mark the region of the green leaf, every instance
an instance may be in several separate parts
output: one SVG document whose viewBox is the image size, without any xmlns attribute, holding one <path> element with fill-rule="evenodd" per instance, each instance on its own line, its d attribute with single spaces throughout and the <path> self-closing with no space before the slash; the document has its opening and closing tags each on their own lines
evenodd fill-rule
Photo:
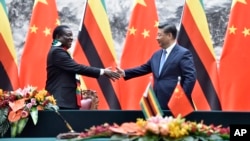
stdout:
<svg viewBox="0 0 250 141">
<path fill-rule="evenodd" d="M 220 135 L 222 139 L 227 140 L 231 139 L 230 138 L 230 135 L 228 134 L 222 134 Z"/>
<path fill-rule="evenodd" d="M 140 139 L 142 137 L 138 136 L 132 136 L 131 138 L 130 136 L 130 141 L 136 141 Z"/>
<path fill-rule="evenodd" d="M 30 113 L 32 120 L 35 126 L 37 124 L 38 120 L 38 111 L 36 107 L 32 107 L 30 111 Z"/>
<path fill-rule="evenodd" d="M 8 113 L 8 108 L 0 108 L 0 125 L 4 123 L 7 119 Z"/>
<path fill-rule="evenodd" d="M 7 119 L 2 123 L 0 125 L 0 134 L 3 138 L 4 135 L 8 130 L 10 126 L 9 121 Z"/>
<path fill-rule="evenodd" d="M 206 138 L 201 136 L 197 136 L 197 140 L 200 141 L 207 141 L 210 140 Z"/>
<path fill-rule="evenodd" d="M 119 134 L 115 134 L 113 135 L 112 135 L 110 139 L 113 141 L 116 140 L 122 140 L 127 138 L 127 136 Z"/>
<path fill-rule="evenodd" d="M 16 122 L 11 123 L 11 137 L 16 137 L 17 133 L 17 127 L 18 121 Z"/>
<path fill-rule="evenodd" d="M 212 134 L 210 137 L 210 139 L 217 140 L 221 139 L 221 137 L 220 136 L 216 134 Z"/>
<path fill-rule="evenodd" d="M 185 136 L 187 137 L 183 137 L 180 141 L 195 141 L 195 139 L 191 136 Z"/>
<path fill-rule="evenodd" d="M 143 138 L 142 136 L 142 141 L 159 141 L 160 139 L 160 137 L 158 136 L 144 136 Z"/>
<path fill-rule="evenodd" d="M 142 137 L 137 140 L 139 141 L 143 141 L 143 137 Z"/>
<path fill-rule="evenodd" d="M 23 130 L 26 125 L 29 118 L 21 118 L 17 123 L 17 133 L 20 134 L 21 134 Z"/>
<path fill-rule="evenodd" d="M 0 135 L 3 136 L 8 130 L 10 126 L 9 121 L 8 123 L 8 119 L 7 116 L 8 118 L 8 113 L 9 109 L 7 108 L 0 108 Z"/>
</svg>

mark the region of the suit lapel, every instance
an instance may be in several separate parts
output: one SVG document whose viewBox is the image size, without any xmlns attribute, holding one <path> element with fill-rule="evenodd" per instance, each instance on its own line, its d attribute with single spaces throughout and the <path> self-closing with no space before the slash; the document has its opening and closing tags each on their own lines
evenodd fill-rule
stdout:
<svg viewBox="0 0 250 141">
<path fill-rule="evenodd" d="M 170 53 L 168 57 L 163 66 L 160 76 L 164 73 L 169 65 L 167 64 L 170 64 L 174 59 L 176 55 L 177 57 L 178 50 L 177 52 L 178 48 L 175 44 L 175 46 Z M 159 65 L 157 66 L 159 67 Z M 159 70 L 159 68 L 157 69 Z"/>
</svg>

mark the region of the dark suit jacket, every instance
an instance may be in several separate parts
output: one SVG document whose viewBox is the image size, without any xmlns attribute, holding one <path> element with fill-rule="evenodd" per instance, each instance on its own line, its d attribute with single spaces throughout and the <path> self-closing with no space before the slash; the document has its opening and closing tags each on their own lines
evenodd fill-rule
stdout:
<svg viewBox="0 0 250 141">
<path fill-rule="evenodd" d="M 98 68 L 86 66 L 77 63 L 73 60 L 68 52 L 61 47 L 56 46 L 52 46 L 48 54 L 47 59 L 47 78 L 46 85 L 45 89 L 55 97 L 58 107 L 71 108 L 78 108 L 76 98 L 76 86 L 77 88 L 76 79 L 76 74 L 79 74 L 91 77 L 98 78 L 100 75 L 100 69 Z"/>
<path fill-rule="evenodd" d="M 156 95 L 159 101 L 159 103 L 162 109 L 168 110 L 169 109 L 167 105 L 168 102 L 175 88 L 178 81 L 178 76 L 182 77 L 181 78 L 181 84 L 183 88 L 189 99 L 190 101 L 191 99 L 191 93 L 195 83 L 196 79 L 196 72 L 193 59 L 191 52 L 187 49 L 176 44 L 170 53 L 163 67 L 160 76 L 159 73 L 159 67 L 162 51 L 162 49 L 154 53 L 148 62 L 138 67 L 130 69 L 125 70 L 125 75 L 124 79 L 127 80 L 136 77 L 140 76 L 145 75 L 152 72 L 153 73 L 154 85 L 153 87 Z"/>
</svg>

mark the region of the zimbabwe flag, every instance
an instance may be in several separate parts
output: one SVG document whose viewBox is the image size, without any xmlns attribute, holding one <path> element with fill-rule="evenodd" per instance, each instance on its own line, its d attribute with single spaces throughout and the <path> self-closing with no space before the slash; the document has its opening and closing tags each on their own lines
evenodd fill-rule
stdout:
<svg viewBox="0 0 250 141">
<path fill-rule="evenodd" d="M 10 91 L 15 90 L 19 87 L 18 76 L 17 58 L 13 41 L 11 29 L 6 8 L 6 5 L 4 0 L 1 0 L 0 3 L 0 15 L 1 19 L 0 34 L 0 89 L 7 91 Z"/>
<path fill-rule="evenodd" d="M 206 15 L 204 11 L 202 0 L 186 0 L 183 9 L 183 15 L 182 15 L 180 31 L 178 37 L 178 43 L 183 46 L 187 48 L 192 52 L 194 59 L 195 66 L 197 71 L 197 78 L 196 83 L 193 90 L 192 95 L 193 102 L 197 110 L 221 110 L 220 100 L 219 99 L 218 70 L 212 43 L 207 21 Z"/>
</svg>

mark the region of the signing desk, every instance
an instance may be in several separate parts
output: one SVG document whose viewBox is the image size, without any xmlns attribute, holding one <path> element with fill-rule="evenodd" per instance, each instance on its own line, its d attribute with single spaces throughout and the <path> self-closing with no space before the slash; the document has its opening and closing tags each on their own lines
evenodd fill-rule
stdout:
<svg viewBox="0 0 250 141">
<path fill-rule="evenodd" d="M 135 122 L 137 118 L 144 118 L 142 111 L 131 111 L 109 110 L 107 111 L 103 110 L 83 111 L 73 110 L 75 111 L 69 110 L 60 110 L 60 114 L 64 117 L 76 132 L 80 132 L 94 125 L 99 125 L 105 123 L 111 123 L 109 124 L 115 123 L 120 124 L 124 122 L 128 122 L 131 121 Z M 19 137 L 28 137 L 32 138 L 41 137 L 56 137 L 60 133 L 64 133 L 69 131 L 64 122 L 54 111 L 39 111 L 39 117 L 37 125 L 34 125 L 30 117 L 26 126 L 23 131 Z M 194 121 L 199 122 L 203 120 L 205 124 L 211 124 L 227 126 L 231 124 L 250 124 L 250 112 L 232 112 L 210 111 L 196 111 L 187 116 L 185 120 L 190 120 Z M 170 111 L 164 111 L 164 116 L 169 116 L 171 115 Z M 4 137 L 10 137 L 9 131 Z"/>
</svg>

